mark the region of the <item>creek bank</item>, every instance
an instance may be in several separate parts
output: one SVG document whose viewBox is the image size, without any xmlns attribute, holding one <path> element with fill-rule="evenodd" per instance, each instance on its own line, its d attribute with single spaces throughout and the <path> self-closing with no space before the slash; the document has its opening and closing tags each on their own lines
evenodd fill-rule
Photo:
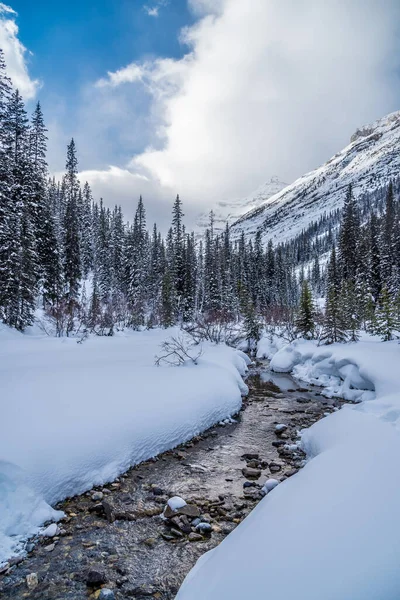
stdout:
<svg viewBox="0 0 400 600">
<path fill-rule="evenodd" d="M 220 543 L 250 512 L 268 489 L 267 481 L 281 481 L 294 475 L 303 465 L 304 455 L 296 444 L 299 430 L 309 426 L 339 405 L 340 401 L 323 399 L 318 390 L 301 387 L 289 376 L 279 376 L 278 383 L 263 363 L 251 370 L 247 381 L 250 390 L 239 415 L 231 422 L 224 422 L 187 443 L 133 468 L 110 484 L 62 502 L 56 507 L 66 512 L 66 518 L 55 528 L 50 525 L 49 535 L 30 541 L 26 559 L 9 564 L 0 578 L 0 592 L 2 599 L 31 598 L 35 600 L 48 600 L 109 597 L 121 600 L 126 598 L 172 600 L 184 578 L 200 556 Z M 169 499 L 176 496 L 183 498 L 187 504 L 176 511 L 168 512 L 166 506 Z"/>
</svg>

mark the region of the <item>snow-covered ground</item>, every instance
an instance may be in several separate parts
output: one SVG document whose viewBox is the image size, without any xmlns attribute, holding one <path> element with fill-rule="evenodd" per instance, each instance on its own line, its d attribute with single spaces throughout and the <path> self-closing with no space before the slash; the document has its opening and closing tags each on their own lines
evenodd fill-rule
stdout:
<svg viewBox="0 0 400 600">
<path fill-rule="evenodd" d="M 122 334 L 109 338 L 92 337 L 80 345 L 73 339 L 24 335 L 0 326 L 0 563 L 22 547 L 20 541 L 36 531 L 44 521 L 58 518 L 62 515 L 51 508 L 57 501 L 113 479 L 134 464 L 152 457 L 189 439 L 205 429 L 237 412 L 241 405 L 241 396 L 247 389 L 241 377 L 245 372 L 248 358 L 243 354 L 224 346 L 204 345 L 204 352 L 197 365 L 189 364 L 179 367 L 155 367 L 154 360 L 161 342 L 176 331 L 155 330 Z"/>
<path fill-rule="evenodd" d="M 242 600 L 246 598 L 273 598 L 277 600 L 397 600 L 400 596 L 400 521 L 398 517 L 400 502 L 400 347 L 396 342 L 363 341 L 355 344 L 318 347 L 310 342 L 297 342 L 276 351 L 278 345 L 264 338 L 258 348 L 261 355 L 276 353 L 270 365 L 279 372 L 290 371 L 306 381 L 326 386 L 327 395 L 340 394 L 357 401 L 323 419 L 302 433 L 302 445 L 309 459 L 304 469 L 269 492 L 250 515 L 217 548 L 203 556 L 187 577 L 176 600 Z"/>
</svg>

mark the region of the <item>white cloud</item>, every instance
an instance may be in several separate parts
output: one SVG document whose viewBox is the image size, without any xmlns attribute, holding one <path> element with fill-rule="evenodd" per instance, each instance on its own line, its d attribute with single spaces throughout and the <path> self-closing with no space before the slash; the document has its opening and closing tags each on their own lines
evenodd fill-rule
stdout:
<svg viewBox="0 0 400 600">
<path fill-rule="evenodd" d="M 182 40 L 189 46 L 186 55 L 180 60 L 158 59 L 132 64 L 109 75 L 98 84 L 115 104 L 122 98 L 126 108 L 126 90 L 144 88 L 151 99 L 148 119 L 151 125 L 146 149 L 132 158 L 128 165 L 129 173 L 137 171 L 148 176 L 148 192 L 158 198 L 169 197 L 173 189 L 194 206 L 210 206 L 217 201 L 245 196 L 273 175 L 289 181 L 320 164 L 347 143 L 352 132 L 359 126 L 398 108 L 399 86 L 399 50 L 396 36 L 400 13 L 398 0 L 387 0 L 384 8 L 374 0 L 301 0 L 254 0 L 247 2 L 240 0 L 189 0 L 191 11 L 200 16 L 195 25 L 182 31 Z M 124 116 L 124 129 L 138 127 L 144 118 L 128 111 Z M 136 180 L 134 190 L 142 191 Z"/>
<path fill-rule="evenodd" d="M 144 195 L 147 220 L 150 228 L 155 221 L 165 234 L 170 223 L 172 206 L 175 195 L 172 190 L 166 190 L 154 185 L 154 181 L 149 180 L 146 176 L 139 173 L 133 173 L 127 169 L 114 166 L 110 166 L 105 170 L 88 170 L 79 172 L 79 178 L 82 183 L 88 181 L 96 199 L 103 197 L 107 206 L 111 207 L 116 204 L 122 205 L 126 219 L 132 221 L 140 194 Z"/>
<path fill-rule="evenodd" d="M 28 71 L 27 60 L 28 51 L 18 38 L 19 29 L 14 19 L 18 14 L 10 7 L 0 2 L 0 46 L 3 50 L 7 67 L 7 71 L 12 81 L 14 87 L 18 88 L 25 100 L 29 100 L 35 97 L 36 93 L 40 86 L 40 81 L 31 79 Z"/>
<path fill-rule="evenodd" d="M 143 8 L 147 15 L 153 17 L 158 17 L 160 13 L 160 9 L 168 5 L 169 4 L 169 0 L 159 0 L 152 6 L 148 5 L 144 5 Z"/>
</svg>

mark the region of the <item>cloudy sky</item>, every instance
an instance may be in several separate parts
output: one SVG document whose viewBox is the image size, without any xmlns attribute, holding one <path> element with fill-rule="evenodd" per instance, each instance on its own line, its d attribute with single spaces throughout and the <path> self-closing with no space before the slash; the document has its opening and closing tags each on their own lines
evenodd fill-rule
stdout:
<svg viewBox="0 0 400 600">
<path fill-rule="evenodd" d="M 184 202 L 189 225 L 196 213 L 211 208 L 214 202 L 246 196 L 273 175 L 287 182 L 316 167 L 345 145 L 356 128 L 400 108 L 400 42 L 399 38 L 400 4 L 397 0 L 190 0 L 71 0 L 67 3 L 38 0 L 33 9 L 31 0 L 14 0 L 10 6 L 0 3 L 0 46 L 4 49 L 11 76 L 31 108 L 37 99 L 41 101 L 49 131 L 49 165 L 54 173 L 63 171 L 66 144 L 73 135 L 78 147 L 82 181 L 88 178 L 97 197 L 103 196 L 106 204 L 122 203 L 127 218 L 131 218 L 139 193 L 145 198 L 149 221 L 167 222 L 174 196 L 179 192 Z"/>
</svg>

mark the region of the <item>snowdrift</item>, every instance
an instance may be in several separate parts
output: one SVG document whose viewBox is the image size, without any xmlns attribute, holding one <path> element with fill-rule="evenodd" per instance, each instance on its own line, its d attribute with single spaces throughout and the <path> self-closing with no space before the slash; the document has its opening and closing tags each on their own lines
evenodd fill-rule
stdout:
<svg viewBox="0 0 400 600">
<path fill-rule="evenodd" d="M 278 351 L 270 363 L 276 371 L 292 370 L 296 376 L 311 382 L 326 385 L 327 393 L 345 394 L 359 403 L 347 406 L 320 421 L 302 434 L 302 445 L 309 459 L 304 469 L 269 492 L 252 513 L 215 549 L 202 557 L 187 577 L 176 600 L 241 600 L 252 597 L 262 598 L 310 600 L 394 600 L 400 597 L 400 523 L 398 516 L 400 497 L 400 471 L 398 467 L 400 456 L 400 346 L 396 343 L 364 342 L 320 348 L 309 342 L 297 342 Z"/>
<path fill-rule="evenodd" d="M 244 354 L 224 346 L 204 345 L 204 353 L 196 365 L 185 365 L 181 367 L 154 367 L 154 359 L 160 344 L 174 331 L 156 330 L 104 338 L 91 338 L 81 345 L 72 339 L 36 338 L 2 329 L 0 333 L 0 409 L 2 417 L 0 422 L 0 563 L 20 547 L 21 539 L 35 532 L 44 521 L 59 518 L 60 514 L 50 507 L 58 501 L 112 480 L 131 466 L 156 455 L 185 441 L 238 411 L 241 405 L 241 396 L 248 391 L 241 376 L 245 373 L 249 359 Z"/>
</svg>

